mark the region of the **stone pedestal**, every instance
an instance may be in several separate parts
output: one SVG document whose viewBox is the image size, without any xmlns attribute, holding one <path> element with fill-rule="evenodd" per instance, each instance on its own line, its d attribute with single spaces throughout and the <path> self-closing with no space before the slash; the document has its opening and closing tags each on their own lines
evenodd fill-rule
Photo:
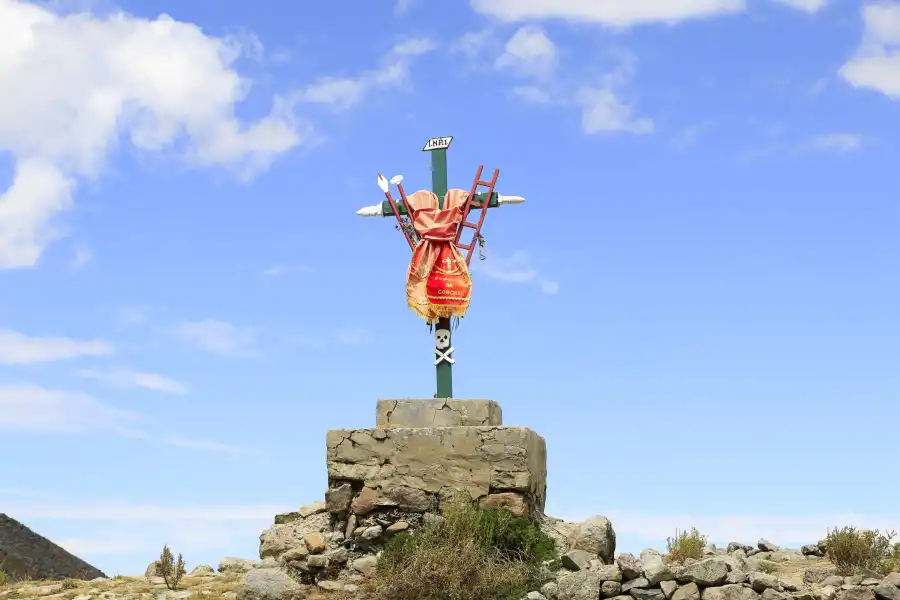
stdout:
<svg viewBox="0 0 900 600">
<path fill-rule="evenodd" d="M 504 506 L 519 514 L 542 515 L 546 496 L 546 450 L 544 438 L 528 428 L 502 425 L 502 412 L 498 403 L 487 400 L 428 399 L 404 399 L 400 400 L 379 400 L 376 412 L 376 428 L 332 431 L 327 432 L 327 466 L 329 487 L 326 497 L 327 510 L 335 517 L 342 519 L 383 512 L 422 513 L 438 509 L 443 502 L 461 493 L 488 506 Z"/>
</svg>

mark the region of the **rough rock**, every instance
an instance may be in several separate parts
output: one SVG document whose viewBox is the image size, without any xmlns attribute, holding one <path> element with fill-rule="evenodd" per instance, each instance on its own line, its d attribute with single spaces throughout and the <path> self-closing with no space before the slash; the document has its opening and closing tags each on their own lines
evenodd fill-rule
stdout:
<svg viewBox="0 0 900 600">
<path fill-rule="evenodd" d="M 638 577 L 638 578 L 622 583 L 622 593 L 624 594 L 629 593 L 631 589 L 636 588 L 645 588 L 649 587 L 649 582 L 646 578 Z"/>
<path fill-rule="evenodd" d="M 884 583 L 880 583 L 873 587 L 872 590 L 876 597 L 881 600 L 900 600 L 900 588 L 890 584 Z"/>
<path fill-rule="evenodd" d="M 893 572 L 884 577 L 882 581 L 883 584 L 893 585 L 896 587 L 900 588 L 900 572 Z"/>
<path fill-rule="evenodd" d="M 340 516 L 346 515 L 349 510 L 354 497 L 354 491 L 352 487 L 349 483 L 342 483 L 336 487 L 331 488 L 326 491 L 325 500 L 327 511 L 333 514 Z"/>
<path fill-rule="evenodd" d="M 872 589 L 873 588 L 857 586 L 853 586 L 848 589 L 841 589 L 836 596 L 836 600 L 875 600 L 875 595 Z"/>
<path fill-rule="evenodd" d="M 774 544 L 763 538 L 758 540 L 757 545 L 760 551 L 765 552 L 774 552 L 778 550 L 778 547 Z"/>
<path fill-rule="evenodd" d="M 837 592 L 837 587 L 829 585 L 825 585 L 813 589 L 813 595 L 816 600 L 834 600 L 836 596 Z"/>
<path fill-rule="evenodd" d="M 755 591 L 760 593 L 767 589 L 772 589 L 780 592 L 783 589 L 778 580 L 774 575 L 760 572 L 752 572 L 748 574 L 750 587 Z"/>
<path fill-rule="evenodd" d="M 759 594 L 750 588 L 743 585 L 735 584 L 729 584 L 717 587 L 709 587 L 704 589 L 701 594 L 701 600 L 760 600 Z"/>
<path fill-rule="evenodd" d="M 529 513 L 528 505 L 522 495 L 510 492 L 504 492 L 500 493 L 493 493 L 481 499 L 480 504 L 481 508 L 486 509 L 491 509 L 502 508 L 507 510 L 515 516 L 520 517 L 527 516 Z"/>
<path fill-rule="evenodd" d="M 621 583 L 623 580 L 623 573 L 616 564 L 607 565 L 601 564 L 592 568 L 603 581 L 609 581 Z"/>
<path fill-rule="evenodd" d="M 259 553 L 261 560 L 268 557 L 277 558 L 288 550 L 304 543 L 304 538 L 308 533 L 328 531 L 330 524 L 329 513 L 323 512 L 314 514 L 307 518 L 281 524 L 276 524 L 262 532 L 259 538 L 260 542 Z"/>
<path fill-rule="evenodd" d="M 600 589 L 602 598 L 611 598 L 619 595 L 622 591 L 622 583 L 615 581 L 603 581 Z"/>
<path fill-rule="evenodd" d="M 617 556 L 615 561 L 622 572 L 624 580 L 629 580 L 637 578 L 641 576 L 643 572 L 643 567 L 639 560 L 630 553 L 622 553 Z"/>
<path fill-rule="evenodd" d="M 611 563 L 615 553 L 616 537 L 611 522 L 604 516 L 594 516 L 579 524 L 574 533 L 570 544 L 572 548 L 587 551 L 598 557 L 605 563 Z"/>
<path fill-rule="evenodd" d="M 354 560 L 351 565 L 352 568 L 362 574 L 368 576 L 373 574 L 377 565 L 377 558 L 371 554 Z"/>
<path fill-rule="evenodd" d="M 258 566 L 259 562 L 255 560 L 231 557 L 225 557 L 220 560 L 218 567 L 218 571 L 221 573 L 225 573 L 230 572 L 235 573 L 246 572 Z"/>
<path fill-rule="evenodd" d="M 635 600 L 665 600 L 665 597 L 662 591 L 658 588 L 652 588 L 648 589 L 642 588 L 632 588 L 629 593 Z"/>
<path fill-rule="evenodd" d="M 558 589 L 557 596 L 558 600 L 599 600 L 602 582 L 596 573 L 588 570 L 580 570 L 582 571 L 561 573 L 557 580 Z"/>
<path fill-rule="evenodd" d="M 660 583 L 660 587 L 664 594 L 667 599 L 671 599 L 675 591 L 677 590 L 679 586 L 676 581 L 670 581 L 663 581 Z"/>
<path fill-rule="evenodd" d="M 728 565 L 724 560 L 717 558 L 710 558 L 698 562 L 684 568 L 677 575 L 679 583 L 693 582 L 701 586 L 714 586 L 722 584 L 726 579 L 728 572 Z"/>
<path fill-rule="evenodd" d="M 832 566 L 810 566 L 805 569 L 803 576 L 803 582 L 807 584 L 815 584 L 823 582 L 827 576 L 837 575 L 837 569 Z"/>
<path fill-rule="evenodd" d="M 214 574 L 215 570 L 209 565 L 204 564 L 200 564 L 190 571 L 190 575 L 195 576 L 209 574 Z"/>
<path fill-rule="evenodd" d="M 567 569 L 574 571 L 585 569 L 589 566 L 592 557 L 589 553 L 583 550 L 571 550 L 560 557 L 562 565 Z"/>
<path fill-rule="evenodd" d="M 677 588 L 672 596 L 672 600 L 700 600 L 700 591 L 698 586 L 695 582 L 690 582 Z"/>
<path fill-rule="evenodd" d="M 670 568 L 664 561 L 662 556 L 658 551 L 651 549 L 646 549 L 640 553 L 640 561 L 643 567 L 643 571 L 644 577 L 648 580 L 650 585 L 654 586 L 663 581 L 669 581 L 675 579 L 674 574 Z"/>
<path fill-rule="evenodd" d="M 251 569 L 245 574 L 235 590 L 237 600 L 293 600 L 302 598 L 302 588 L 297 582 L 280 569 L 268 568 L 264 569 Z"/>
<path fill-rule="evenodd" d="M 550 581 L 541 586 L 540 591 L 542 594 L 550 600 L 558 600 L 558 585 L 556 581 Z"/>
</svg>

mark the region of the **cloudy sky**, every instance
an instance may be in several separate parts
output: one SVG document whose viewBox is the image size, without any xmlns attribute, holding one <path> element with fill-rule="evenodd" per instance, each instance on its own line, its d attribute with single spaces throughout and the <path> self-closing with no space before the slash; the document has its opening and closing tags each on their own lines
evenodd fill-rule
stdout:
<svg viewBox="0 0 900 600">
<path fill-rule="evenodd" d="M 389 221 L 358 218 L 355 209 L 381 200 L 374 176 L 403 173 L 408 191 L 430 186 L 426 139 L 451 134 L 450 187 L 468 188 L 478 164 L 500 169 L 500 193 L 527 196 L 527 205 L 501 208 L 486 220 L 486 261 L 477 261 L 472 309 L 454 338 L 456 396 L 496 398 L 508 423 L 531 426 L 548 439 L 549 513 L 574 520 L 601 513 L 612 518 L 623 550 L 662 545 L 677 527 L 697 526 L 715 541 L 769 539 L 789 546 L 813 541 L 838 524 L 900 528 L 900 489 L 887 474 L 898 470 L 900 253 L 900 2 L 840 0 L 376 0 L 334 0 L 328 3 L 125 0 L 121 3 L 0 0 L 0 454 L 0 512 L 6 512 L 112 574 L 140 572 L 166 542 L 194 565 L 229 555 L 255 557 L 258 534 L 277 513 L 323 497 L 326 429 L 372 426 L 376 398 L 432 396 L 432 341 L 402 297 L 408 249 Z"/>
</svg>

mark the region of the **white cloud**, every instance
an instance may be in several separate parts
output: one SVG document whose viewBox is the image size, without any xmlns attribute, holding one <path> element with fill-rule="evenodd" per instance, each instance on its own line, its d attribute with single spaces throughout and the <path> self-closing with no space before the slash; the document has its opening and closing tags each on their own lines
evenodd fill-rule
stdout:
<svg viewBox="0 0 900 600">
<path fill-rule="evenodd" d="M 829 0 L 775 0 L 776 3 L 812 14 L 816 13 L 824 8 L 828 4 Z"/>
<path fill-rule="evenodd" d="M 479 57 L 494 40 L 494 32 L 490 29 L 484 29 L 476 32 L 470 32 L 463 35 L 452 44 L 450 48 L 451 52 L 456 52 L 461 53 L 472 59 Z"/>
<path fill-rule="evenodd" d="M 98 178 L 107 159 L 123 137 L 141 151 L 177 150 L 181 158 L 196 166 L 219 166 L 236 169 L 244 178 L 266 169 L 276 156 L 303 143 L 306 129 L 295 121 L 290 104 L 275 96 L 270 114 L 247 124 L 237 120 L 234 107 L 248 95 L 250 84 L 232 68 L 239 56 L 258 52 L 258 42 L 250 43 L 246 36 L 219 38 L 206 35 L 194 24 L 176 21 L 164 14 L 153 21 L 116 12 L 101 17 L 82 12 L 58 15 L 44 6 L 17 0 L 0 0 L 0 90 L 0 152 L 10 153 L 14 166 L 11 186 L 0 197 L 0 268 L 34 267 L 45 246 L 60 235 L 52 219 L 71 207 L 78 178 Z"/>
<path fill-rule="evenodd" d="M 141 426 L 146 426 L 146 419 L 134 412 L 120 409 L 104 403 L 90 395 L 75 391 L 51 389 L 32 384 L 0 384 L 0 431 L 16 431 L 28 433 L 57 434 L 79 434 L 105 432 L 124 437 L 184 448 L 233 454 L 247 454 L 248 450 L 217 442 L 147 433 Z"/>
<path fill-rule="evenodd" d="M 256 339 L 256 332 L 252 329 L 239 327 L 232 324 L 214 319 L 206 319 L 199 321 L 181 323 L 175 330 L 176 334 L 183 339 L 201 348 L 223 356 L 245 356 L 253 353 L 253 349 Z"/>
<path fill-rule="evenodd" d="M 162 440 L 165 444 L 183 448 L 225 453 L 230 454 L 246 454 L 251 453 L 247 449 L 229 444 L 222 443 L 208 440 L 183 438 L 177 437 L 169 437 Z"/>
<path fill-rule="evenodd" d="M 690 19 L 697 19 L 741 12 L 746 9 L 746 0 L 630 0 L 626 2 L 621 0 L 469 0 L 474 11 L 506 21 L 516 21 L 540 19 L 562 19 L 570 21 L 592 22 L 622 28 L 645 23 L 660 22 L 672 23 Z"/>
<path fill-rule="evenodd" d="M 313 271 L 310 267 L 302 265 L 291 266 L 282 264 L 276 264 L 262 270 L 260 274 L 265 277 L 276 278 L 291 272 L 298 273 L 307 273 Z"/>
<path fill-rule="evenodd" d="M 814 136 L 810 142 L 805 145 L 805 149 L 816 151 L 832 152 L 843 153 L 860 149 L 864 140 L 861 135 L 849 133 L 828 133 Z"/>
<path fill-rule="evenodd" d="M 486 260 L 473 263 L 472 271 L 498 281 L 509 283 L 522 283 L 538 285 L 543 293 L 550 294 L 556 294 L 559 290 L 559 283 L 541 275 L 533 265 L 533 261 L 528 253 L 523 251 L 517 251 L 508 257 L 496 257 L 492 255 L 488 256 Z"/>
<path fill-rule="evenodd" d="M 598 88 L 584 88 L 577 94 L 575 102 L 582 107 L 582 130 L 588 134 L 593 134 L 605 132 L 625 132 L 639 134 L 647 134 L 654 132 L 654 124 L 651 118 L 643 117 L 635 117 L 633 107 L 621 100 L 613 90 Z"/>
<path fill-rule="evenodd" d="M 71 264 L 72 268 L 77 269 L 81 268 L 91 261 L 93 256 L 91 250 L 86 246 L 82 245 L 78 245 L 75 249 L 74 255 Z"/>
<path fill-rule="evenodd" d="M 900 3 L 882 1 L 870 3 L 863 7 L 862 12 L 864 30 L 862 40 L 853 57 L 840 68 L 839 74 L 853 86 L 872 89 L 882 93 L 893 100 L 900 100 Z"/>
<path fill-rule="evenodd" d="M 601 78 L 600 85 L 596 87 L 584 87 L 575 95 L 575 103 L 582 108 L 582 130 L 588 134 L 608 132 L 624 132 L 638 134 L 649 134 L 655 130 L 653 119 L 635 116 L 633 107 L 620 98 L 620 92 L 633 78 L 636 62 L 631 54 L 623 54 L 619 65 Z"/>
<path fill-rule="evenodd" d="M 427 38 L 412 38 L 396 44 L 382 59 L 382 66 L 377 69 L 365 72 L 356 77 L 331 77 L 323 78 L 293 95 L 292 101 L 326 104 L 341 109 L 350 108 L 360 103 L 368 93 L 379 88 L 398 87 L 407 83 L 412 60 L 435 49 L 435 43 Z"/>
<path fill-rule="evenodd" d="M 549 93 L 536 86 L 530 85 L 525 86 L 517 86 L 513 88 L 512 93 L 514 96 L 526 102 L 534 104 L 548 104 L 552 101 Z"/>
<path fill-rule="evenodd" d="M 141 417 L 135 413 L 111 407 L 86 394 L 72 391 L 50 389 L 28 384 L 0 385 L 0 429 L 33 432 L 68 433 L 83 433 L 93 431 L 111 431 L 126 435 L 132 432 L 134 423 L 141 421 Z"/>
<path fill-rule="evenodd" d="M 393 11 L 395 16 L 400 16 L 406 14 L 412 7 L 415 1 L 416 0 L 396 0 Z"/>
<path fill-rule="evenodd" d="M 95 357 L 111 355 L 116 351 L 111 343 L 100 340 L 77 340 L 59 337 L 32 337 L 13 331 L 0 329 L 0 364 L 11 365 L 24 365 L 89 356 Z"/>
<path fill-rule="evenodd" d="M 189 506 L 166 506 L 155 504 L 140 504 L 116 502 L 99 502 L 80 504 L 75 502 L 55 503 L 45 503 L 30 501 L 20 503 L 11 507 L 10 513 L 21 519 L 54 519 L 78 521 L 168 521 L 182 520 L 223 522 L 249 520 L 272 519 L 273 515 L 295 509 L 287 506 L 271 504 L 255 505 L 211 505 Z M 4 500 L 4 505 L 15 504 Z"/>
<path fill-rule="evenodd" d="M 509 69 L 524 75 L 541 77 L 549 74 L 555 66 L 558 58 L 558 52 L 555 45 L 540 27 L 527 25 L 518 29 L 505 44 L 504 51 L 495 62 L 496 69 Z"/>
<path fill-rule="evenodd" d="M 104 371 L 93 369 L 84 369 L 76 371 L 77 376 L 98 381 L 117 388 L 140 388 L 172 394 L 183 395 L 187 393 L 187 386 L 182 383 L 155 373 L 139 372 L 124 370 L 112 370 Z"/>
</svg>

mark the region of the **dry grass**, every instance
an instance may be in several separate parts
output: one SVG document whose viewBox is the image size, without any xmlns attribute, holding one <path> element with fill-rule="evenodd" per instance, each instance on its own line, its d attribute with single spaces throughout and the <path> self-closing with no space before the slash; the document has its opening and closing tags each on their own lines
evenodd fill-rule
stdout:
<svg viewBox="0 0 900 600">
<path fill-rule="evenodd" d="M 538 583 L 537 579 L 541 562 L 553 557 L 555 552 L 552 540 L 542 533 L 536 523 L 527 519 L 514 517 L 504 510 L 482 510 L 461 499 L 449 504 L 443 520 L 430 523 L 414 535 L 399 534 L 387 544 L 379 561 L 374 587 L 382 597 L 397 600 L 518 600 Z"/>
</svg>

